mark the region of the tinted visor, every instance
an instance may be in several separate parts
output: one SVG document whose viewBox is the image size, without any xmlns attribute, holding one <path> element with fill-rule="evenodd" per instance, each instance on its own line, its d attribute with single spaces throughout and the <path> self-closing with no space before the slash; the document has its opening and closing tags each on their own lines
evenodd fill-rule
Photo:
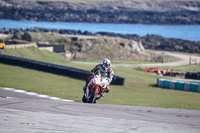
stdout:
<svg viewBox="0 0 200 133">
<path fill-rule="evenodd" d="M 110 66 L 110 64 L 103 63 L 105 64 L 102 64 L 107 68 L 111 67 Z"/>
</svg>

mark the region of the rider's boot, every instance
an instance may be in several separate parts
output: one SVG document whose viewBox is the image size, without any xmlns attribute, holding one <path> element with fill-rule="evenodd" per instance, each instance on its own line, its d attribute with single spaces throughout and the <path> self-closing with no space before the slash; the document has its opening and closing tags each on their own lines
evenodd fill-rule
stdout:
<svg viewBox="0 0 200 133">
<path fill-rule="evenodd" d="M 91 89 L 92 85 L 92 83 L 89 83 L 87 86 L 88 89 Z"/>
<path fill-rule="evenodd" d="M 107 86 L 104 91 L 106 93 L 108 93 L 110 90 L 109 86 Z"/>
<path fill-rule="evenodd" d="M 83 86 L 83 91 L 85 95 L 86 89 L 87 87 L 85 86 L 87 85 Z"/>
</svg>

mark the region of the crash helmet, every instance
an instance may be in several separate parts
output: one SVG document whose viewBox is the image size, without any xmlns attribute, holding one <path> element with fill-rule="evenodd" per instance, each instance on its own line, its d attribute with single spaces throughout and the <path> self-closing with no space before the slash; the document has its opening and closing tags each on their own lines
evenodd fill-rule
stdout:
<svg viewBox="0 0 200 133">
<path fill-rule="evenodd" d="M 103 68 L 106 70 L 110 68 L 111 68 L 111 61 L 109 59 L 105 58 L 103 61 Z"/>
</svg>

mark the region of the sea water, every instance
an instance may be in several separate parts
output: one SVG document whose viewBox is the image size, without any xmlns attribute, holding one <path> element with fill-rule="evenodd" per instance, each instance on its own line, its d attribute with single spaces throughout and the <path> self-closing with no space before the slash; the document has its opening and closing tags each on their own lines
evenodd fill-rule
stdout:
<svg viewBox="0 0 200 133">
<path fill-rule="evenodd" d="M 136 34 L 140 36 L 150 35 L 154 34 L 155 35 L 159 35 L 168 38 L 175 38 L 187 40 L 196 41 L 200 41 L 200 25 L 157 25 L 137 24 L 124 24 L 104 23 L 92 23 L 72 22 L 47 22 L 27 21 L 20 21 L 12 20 L 0 19 L 0 28 L 24 28 L 24 29 L 32 27 L 44 28 L 51 29 L 55 29 L 59 30 L 62 29 L 75 30 L 79 30 L 83 32 L 86 31 L 94 33 L 101 32 L 117 33 L 126 34 Z"/>
</svg>

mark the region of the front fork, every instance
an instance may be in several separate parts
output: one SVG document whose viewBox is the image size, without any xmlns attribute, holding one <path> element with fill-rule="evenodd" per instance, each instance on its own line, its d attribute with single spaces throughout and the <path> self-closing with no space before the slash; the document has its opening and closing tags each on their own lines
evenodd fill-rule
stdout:
<svg viewBox="0 0 200 133">
<path fill-rule="evenodd" d="M 88 88 L 88 86 L 85 91 L 85 95 L 84 93 L 86 100 L 87 98 L 87 103 L 88 101 L 89 100 L 91 96 L 90 91 Z M 101 98 L 103 96 L 101 95 L 96 95 L 95 98 L 95 100 L 97 100 Z M 101 91 L 100 89 L 99 91 Z"/>
<path fill-rule="evenodd" d="M 86 91 L 86 99 L 89 99 L 89 93 L 90 91 L 87 86 Z"/>
</svg>

